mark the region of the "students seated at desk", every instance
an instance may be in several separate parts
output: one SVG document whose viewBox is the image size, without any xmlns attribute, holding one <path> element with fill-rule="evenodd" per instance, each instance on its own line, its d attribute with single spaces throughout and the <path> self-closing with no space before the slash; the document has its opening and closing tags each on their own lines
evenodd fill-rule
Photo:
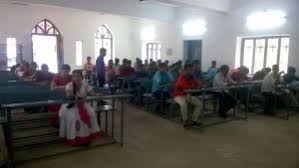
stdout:
<svg viewBox="0 0 299 168">
<path fill-rule="evenodd" d="M 115 83 L 114 82 L 116 79 L 116 72 L 113 64 L 113 60 L 111 60 L 113 59 L 109 60 L 108 65 L 106 68 L 106 75 L 105 79 L 106 77 L 106 82 L 109 84 Z"/>
<path fill-rule="evenodd" d="M 120 72 L 119 76 L 122 77 L 133 77 L 131 76 L 135 75 L 135 71 L 132 67 L 131 65 L 131 61 L 124 59 L 123 61 L 123 65 L 121 66 L 119 70 Z"/>
<path fill-rule="evenodd" d="M 192 97 L 191 102 L 189 102 L 190 98 L 185 91 L 187 90 L 194 89 L 199 89 L 203 87 L 203 85 L 201 81 L 196 79 L 194 76 L 194 66 L 191 64 L 187 64 L 184 66 L 184 70 L 183 72 L 179 77 L 176 83 L 174 91 L 174 101 L 178 103 L 180 107 L 183 123 L 183 124 L 185 128 L 189 128 L 192 126 L 196 125 L 200 126 L 201 122 L 199 121 L 199 117 L 201 112 L 202 102 L 196 97 Z M 192 111 L 192 116 L 191 120 L 188 116 L 188 103 L 190 103 L 194 107 Z"/>
<path fill-rule="evenodd" d="M 226 113 L 235 106 L 236 102 L 234 98 L 229 92 L 228 90 L 224 89 L 218 89 L 220 90 L 216 92 L 217 98 L 218 96 L 220 106 L 219 107 L 218 112 L 220 117 L 226 118 L 227 116 L 227 114 Z M 231 79 L 229 75 L 229 66 L 227 65 L 222 65 L 219 70 L 213 81 L 213 86 L 214 88 L 221 87 L 226 87 L 232 84 L 236 84 L 236 82 Z"/>
<path fill-rule="evenodd" d="M 142 60 L 140 59 L 135 60 L 137 61 L 134 66 L 135 74 L 136 74 L 136 78 L 142 78 L 147 77 L 147 74 L 144 68 L 144 65 L 142 64 Z"/>
<path fill-rule="evenodd" d="M 253 81 L 258 80 L 264 80 L 265 77 L 271 72 L 271 68 L 265 68 L 261 70 L 256 72 L 253 77 L 252 80 L 255 80 Z"/>
<path fill-rule="evenodd" d="M 120 66 L 119 62 L 120 64 L 120 60 L 117 58 L 116 57 L 114 64 L 115 73 L 118 77 L 119 73 L 119 70 Z"/>
<path fill-rule="evenodd" d="M 129 60 L 127 62 L 127 69 L 129 73 L 130 71 L 130 75 L 131 74 L 135 73 L 135 71 L 133 67 L 132 66 L 132 62 L 133 61 Z"/>
<path fill-rule="evenodd" d="M 51 90 L 65 90 L 67 84 L 72 81 L 72 76 L 69 74 L 71 69 L 69 65 L 65 64 L 61 67 L 59 74 L 55 75 L 53 78 L 51 85 Z M 58 113 L 61 107 L 61 105 L 59 104 L 53 104 L 55 105 L 50 105 L 48 108 L 49 112 L 56 113 Z M 52 126 L 57 127 L 59 126 L 58 114 L 56 117 L 53 117 L 49 118 L 49 121 Z"/>
<path fill-rule="evenodd" d="M 71 70 L 70 66 L 66 64 L 65 64 L 63 65 L 62 65 L 59 73 L 53 77 L 53 79 L 51 85 L 51 90 L 56 90 L 58 89 L 65 90 L 65 88 L 66 84 L 70 82 L 72 80 L 72 76 L 69 74 Z"/>
<path fill-rule="evenodd" d="M 218 72 L 217 63 L 214 59 L 211 63 L 211 66 L 208 70 L 208 75 L 209 79 L 213 81 L 214 77 L 216 76 Z"/>
<path fill-rule="evenodd" d="M 144 66 L 143 64 L 144 68 L 144 69 L 147 73 L 149 70 L 149 63 L 147 59 L 145 60 L 144 61 Z"/>
<path fill-rule="evenodd" d="M 122 65 L 120 65 L 119 70 L 120 71 L 124 70 L 125 69 L 127 65 L 126 65 L 128 60 L 125 58 L 122 60 Z"/>
<path fill-rule="evenodd" d="M 20 76 L 21 68 L 21 63 L 20 65 L 19 63 L 15 65 L 14 69 L 12 69 L 13 71 L 11 72 L 15 74 L 15 76 L 20 77 L 21 75 Z"/>
<path fill-rule="evenodd" d="M 1 60 L 0 63 L 0 71 L 6 71 L 7 69 L 7 65 L 6 61 Z"/>
<path fill-rule="evenodd" d="M 173 79 L 171 75 L 167 72 L 167 66 L 165 63 L 161 63 L 158 70 L 154 76 L 153 79 L 152 89 L 152 93 L 156 99 L 161 100 L 161 98 L 163 98 L 161 103 L 163 103 L 163 107 L 164 107 L 166 100 L 170 98 L 170 89 L 167 87 L 163 87 L 164 85 L 169 84 L 173 81 Z"/>
<path fill-rule="evenodd" d="M 50 72 L 49 73 L 49 68 L 47 64 L 43 64 L 41 67 L 41 71 L 38 71 L 35 82 L 42 85 L 50 86 L 51 83 L 54 76 L 54 74 Z"/>
<path fill-rule="evenodd" d="M 31 62 L 30 65 L 30 69 L 29 69 L 31 76 L 32 81 L 35 81 L 39 72 L 38 69 L 38 64 L 35 62 Z"/>
<path fill-rule="evenodd" d="M 231 76 L 231 79 L 238 83 L 241 83 L 249 80 L 248 76 L 247 76 L 249 72 L 249 69 L 247 67 L 243 66 L 242 66 L 238 68 L 233 71 L 230 76 Z"/>
<path fill-rule="evenodd" d="M 200 61 L 198 60 L 194 60 L 192 63 L 195 69 L 195 70 L 194 74 L 197 79 L 203 79 L 204 78 L 202 73 L 200 65 Z"/>
<path fill-rule="evenodd" d="M 283 99 L 286 100 L 291 100 L 288 102 L 291 102 L 291 105 L 298 107 L 299 105 L 299 101 L 298 103 L 299 97 L 298 99 L 299 85 L 299 77 L 296 76 L 296 69 L 293 67 L 289 67 L 288 70 L 287 75 L 286 73 L 283 77 L 284 83 L 289 84 L 291 84 L 290 85 L 289 89 L 285 89 L 285 96 L 288 96 L 287 99 Z"/>
<path fill-rule="evenodd" d="M 154 61 L 152 58 L 149 60 L 149 64 L 152 64 Z"/>
<path fill-rule="evenodd" d="M 153 61 L 154 62 L 151 62 L 149 66 L 148 73 L 150 77 L 153 77 L 157 71 L 157 63 Z"/>
<path fill-rule="evenodd" d="M 93 75 L 95 69 L 95 65 L 91 63 L 91 57 L 89 56 L 87 57 L 87 61 L 84 65 L 84 69 L 86 74 L 87 79 L 92 79 L 92 75 Z"/>
<path fill-rule="evenodd" d="M 164 63 L 165 63 L 168 68 L 169 66 L 169 60 L 165 60 Z"/>
<path fill-rule="evenodd" d="M 32 70 L 29 68 L 31 68 L 29 63 L 24 61 L 23 63 L 22 61 L 21 68 L 19 73 L 20 77 L 20 80 L 27 81 L 32 81 Z"/>
<path fill-rule="evenodd" d="M 67 144 L 72 146 L 85 145 L 91 142 L 92 140 L 99 139 L 101 136 L 100 128 L 97 121 L 97 116 L 95 112 L 95 109 L 85 102 L 80 101 L 75 104 L 63 104 L 59 111 L 60 125 L 60 137 L 66 140 Z M 88 84 L 83 81 L 83 75 L 81 70 L 73 70 L 72 81 L 66 85 L 66 90 L 67 98 L 74 100 L 74 99 L 78 100 L 86 98 L 89 95 L 95 95 L 91 88 Z"/>
<path fill-rule="evenodd" d="M 142 65 L 142 60 L 140 58 L 136 58 L 135 61 L 135 62 L 133 67 L 135 71 L 141 70 L 139 69 L 141 68 L 140 65 Z"/>
<path fill-rule="evenodd" d="M 169 67 L 169 71 L 171 75 L 172 75 L 174 80 L 176 81 L 181 73 L 182 69 L 182 61 L 179 61 L 175 63 Z"/>
<path fill-rule="evenodd" d="M 162 62 L 162 60 L 160 58 L 157 62 L 157 68 Z"/>
<path fill-rule="evenodd" d="M 273 92 L 275 91 L 275 87 L 280 83 L 282 83 L 283 79 L 281 77 L 282 72 L 279 73 L 279 66 L 277 65 L 273 65 L 272 69 L 272 73 L 268 74 L 263 81 L 261 89 L 261 91 L 265 99 L 265 102 L 264 113 L 269 115 L 273 115 L 274 106 L 275 102 L 275 98 Z"/>
<path fill-rule="evenodd" d="M 296 69 L 293 67 L 289 67 L 288 70 L 287 75 L 286 73 L 283 77 L 283 80 L 288 84 L 290 84 L 294 82 L 299 81 L 299 77 L 296 76 Z"/>
</svg>

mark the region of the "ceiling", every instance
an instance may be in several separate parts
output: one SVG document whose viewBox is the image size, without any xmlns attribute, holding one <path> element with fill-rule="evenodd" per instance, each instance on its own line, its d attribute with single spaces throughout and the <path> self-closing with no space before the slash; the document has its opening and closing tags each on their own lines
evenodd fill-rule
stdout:
<svg viewBox="0 0 299 168">
<path fill-rule="evenodd" d="M 142 3 L 138 0 L 0 0 L 0 4 L 4 3 L 26 7 L 32 6 L 45 5 L 72 8 L 78 9 L 98 12 L 102 14 L 106 13 L 124 15 L 138 17 L 148 18 L 162 20 L 166 21 L 170 21 L 170 22 L 174 20 L 175 8 L 165 5 L 154 3 Z"/>
<path fill-rule="evenodd" d="M 231 0 L 155 0 L 157 1 L 172 4 L 174 4 L 178 6 L 184 6 L 205 8 L 212 10 L 218 11 L 221 12 L 228 12 L 230 8 L 231 4 Z"/>
<path fill-rule="evenodd" d="M 232 0 L 143 0 L 148 4 L 153 4 L 162 6 L 175 7 L 180 7 L 184 6 L 195 7 L 207 8 L 213 10 L 223 12 L 227 12 L 230 8 L 230 3 Z M 78 4 L 78 0 L 0 0 L 0 1 L 24 3 L 32 3 L 45 4 L 63 6 L 69 5 L 73 5 Z M 80 4 L 84 3 L 86 5 L 80 5 L 83 7 L 88 5 L 88 4 L 92 5 L 97 4 L 101 4 L 101 1 L 104 6 L 107 2 L 107 0 L 81 0 Z M 139 3 L 140 3 L 139 0 L 110 0 L 109 4 L 110 3 L 118 3 L 121 5 L 124 1 L 126 4 Z"/>
<path fill-rule="evenodd" d="M 125 15 L 141 17 L 157 19 L 162 20 L 171 21 L 175 20 L 175 9 L 179 7 L 189 7 L 196 8 L 207 9 L 218 12 L 229 12 L 230 9 L 233 8 L 233 3 L 237 2 L 246 1 L 250 0 L 144 0 L 144 3 L 141 3 L 140 0 L 0 0 L 0 2 L 11 3 L 17 3 L 26 4 L 51 5 L 65 7 L 87 10 L 99 12 L 111 13 Z"/>
</svg>

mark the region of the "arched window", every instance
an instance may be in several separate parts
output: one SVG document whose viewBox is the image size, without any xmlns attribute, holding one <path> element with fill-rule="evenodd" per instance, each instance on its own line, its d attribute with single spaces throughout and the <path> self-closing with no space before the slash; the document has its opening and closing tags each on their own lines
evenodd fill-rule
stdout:
<svg viewBox="0 0 299 168">
<path fill-rule="evenodd" d="M 58 67 L 63 64 L 62 47 L 62 37 L 60 32 L 57 28 L 52 22 L 47 19 L 45 19 L 36 24 L 32 31 L 32 45 L 33 61 L 35 61 L 40 67 L 43 63 L 48 65 L 51 72 L 58 72 Z"/>
<path fill-rule="evenodd" d="M 60 36 L 60 32 L 59 31 L 49 20 L 45 19 L 43 20 L 36 25 L 32 31 L 32 34 L 39 35 L 49 35 Z"/>
<path fill-rule="evenodd" d="M 99 52 L 101 48 L 105 48 L 107 50 L 107 54 L 105 58 L 105 63 L 107 63 L 110 59 L 114 59 L 113 54 L 113 37 L 112 33 L 109 28 L 105 25 L 102 25 L 97 31 L 95 34 L 95 57 L 97 58 L 99 56 Z"/>
</svg>

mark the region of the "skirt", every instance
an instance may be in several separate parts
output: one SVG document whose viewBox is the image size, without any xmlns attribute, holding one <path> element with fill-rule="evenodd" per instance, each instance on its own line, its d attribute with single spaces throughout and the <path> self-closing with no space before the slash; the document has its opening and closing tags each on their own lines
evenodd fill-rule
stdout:
<svg viewBox="0 0 299 168">
<path fill-rule="evenodd" d="M 101 137 L 101 131 L 99 125 L 98 126 L 97 116 L 94 109 L 88 103 L 84 103 L 84 107 L 85 107 L 89 115 L 90 119 L 90 123 L 88 124 L 85 123 L 81 120 L 78 108 L 76 105 L 68 109 L 68 107 L 67 109 L 68 104 L 63 104 L 59 112 L 60 126 L 60 137 L 65 140 L 66 144 L 73 146 L 84 145 L 82 144 L 87 144 L 93 140 L 98 139 Z"/>
</svg>

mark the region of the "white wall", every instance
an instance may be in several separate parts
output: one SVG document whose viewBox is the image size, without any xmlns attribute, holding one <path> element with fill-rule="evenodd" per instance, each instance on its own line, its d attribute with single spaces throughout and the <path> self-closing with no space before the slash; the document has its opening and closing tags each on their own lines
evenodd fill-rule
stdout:
<svg viewBox="0 0 299 168">
<path fill-rule="evenodd" d="M 179 41 L 183 41 L 182 40 L 179 35 L 180 33 L 177 28 L 176 25 L 169 23 L 145 19 L 134 19 L 133 22 L 132 26 L 133 28 L 133 32 L 137 32 L 138 33 L 133 33 L 133 49 L 132 49 L 134 57 L 140 57 L 141 59 L 142 49 L 142 43 L 150 42 L 154 42 L 161 43 L 162 45 L 162 60 L 168 60 L 173 63 L 174 62 L 181 58 L 181 54 L 178 46 L 180 45 Z M 146 41 L 142 40 L 140 31 L 141 32 L 143 28 L 147 28 L 145 27 L 152 27 L 154 28 L 156 33 L 156 37 L 154 40 L 150 41 Z M 167 56 L 166 53 L 167 49 L 172 49 L 172 52 L 173 51 L 171 56 Z"/>
<path fill-rule="evenodd" d="M 94 48 L 94 36 L 97 28 L 103 24 L 106 24 L 113 32 L 115 44 L 115 57 L 132 59 L 140 56 L 141 50 L 141 41 L 139 37 L 140 31 L 141 28 L 148 23 L 155 25 L 159 38 L 156 40 L 162 42 L 163 50 L 167 48 L 177 48 L 176 43 L 178 40 L 176 37 L 176 30 L 172 29 L 173 25 L 165 22 L 146 19 L 134 18 L 125 16 L 104 14 L 75 9 L 49 6 L 38 6 L 30 5 L 26 6 L 2 4 L 0 6 L 0 20 L 5 24 L 1 24 L 0 29 L 0 43 L 5 43 L 4 37 L 16 37 L 18 44 L 22 44 L 24 47 L 23 51 L 25 60 L 31 61 L 32 54 L 31 33 L 34 26 L 40 21 L 46 18 L 53 22 L 61 32 L 63 36 L 64 52 L 64 61 L 69 64 L 74 68 L 76 68 L 75 61 L 75 40 L 83 40 L 83 56 L 94 56 L 95 51 Z M 177 56 L 177 51 L 173 53 Z"/>
<path fill-rule="evenodd" d="M 296 29 L 299 25 L 299 19 L 298 15 L 299 5 L 297 0 L 253 0 L 249 1 L 245 0 L 239 0 L 233 3 L 231 10 L 228 14 L 215 12 L 205 9 L 179 8 L 175 9 L 174 22 L 169 22 L 147 19 L 135 18 L 126 16 L 103 14 L 68 8 L 30 5 L 27 6 L 0 4 L 0 19 L 2 24 L 0 26 L 0 43 L 5 43 L 4 38 L 1 39 L 1 33 L 6 37 L 16 37 L 18 43 L 24 44 L 24 53 L 27 60 L 31 58 L 31 37 L 30 33 L 35 24 L 45 18 L 50 19 L 59 29 L 63 33 L 65 62 L 70 64 L 75 68 L 75 40 L 83 40 L 84 44 L 84 56 L 89 55 L 94 56 L 94 35 L 96 28 L 106 23 L 114 33 L 115 41 L 115 56 L 121 58 L 126 57 L 130 59 L 141 57 L 142 40 L 140 38 L 140 32 L 143 27 L 152 26 L 156 28 L 157 37 L 154 42 L 162 42 L 162 60 L 168 59 L 173 62 L 183 58 L 183 39 L 187 40 L 192 39 L 203 39 L 202 66 L 204 71 L 209 67 L 212 60 L 217 60 L 219 64 L 227 64 L 233 67 L 235 62 L 236 40 L 238 36 L 257 36 L 287 34 L 291 35 L 290 58 L 290 64 L 299 68 L 299 33 Z M 246 18 L 251 12 L 267 9 L 282 9 L 288 14 L 287 23 L 282 27 L 271 31 L 255 32 L 249 31 L 246 27 Z M 206 20 L 208 29 L 205 35 L 190 38 L 182 36 L 182 25 L 187 19 L 202 18 Z M 145 15 L 162 15 L 161 10 L 157 10 Z M 173 56 L 166 56 L 166 50 L 169 48 L 173 49 Z M 172 15 L 170 11 L 167 10 L 167 17 Z M 140 14 L 139 8 L 137 14 Z"/>
<path fill-rule="evenodd" d="M 183 8 L 181 8 L 177 10 L 176 20 L 176 24 L 179 30 L 180 34 L 182 34 L 182 26 L 185 21 L 189 19 L 196 19 L 200 18 L 206 20 L 207 24 L 207 31 L 204 35 L 200 36 L 191 37 L 183 36 L 181 37 L 185 40 L 202 40 L 202 68 L 204 71 L 208 69 L 212 60 L 218 60 L 220 64 L 225 62 L 224 59 L 221 59 L 223 55 L 222 55 L 223 45 L 224 41 L 223 37 L 225 32 L 224 28 L 226 23 L 225 22 L 226 15 L 222 13 L 213 12 L 209 10 L 201 9 Z M 183 53 L 183 41 L 180 41 L 179 49 L 179 53 Z"/>
<path fill-rule="evenodd" d="M 295 0 L 283 0 L 285 1 L 277 0 L 239 0 L 235 1 L 232 1 L 231 7 L 231 11 L 226 14 L 224 13 L 219 13 L 203 9 L 179 8 L 176 14 L 176 23 L 179 30 L 186 19 L 202 18 L 207 21 L 208 31 L 203 36 L 193 37 L 181 37 L 184 39 L 203 39 L 202 66 L 204 71 L 209 67 L 211 60 L 215 59 L 218 63 L 218 65 L 227 64 L 234 68 L 236 51 L 237 37 L 252 36 L 282 35 L 290 35 L 291 39 L 290 46 L 290 50 L 289 65 L 294 66 L 299 70 L 299 48 L 297 47 L 299 44 L 299 31 L 295 28 L 299 26 L 298 12 L 299 8 L 299 1 Z M 264 31 L 251 31 L 246 28 L 246 17 L 252 12 L 265 10 L 266 9 L 280 9 L 286 12 L 287 16 L 287 23 L 283 26 L 276 29 Z M 179 53 L 182 53 L 182 45 L 179 45 Z"/>
<path fill-rule="evenodd" d="M 233 66 L 235 61 L 236 41 L 238 36 L 256 36 L 279 35 L 290 35 L 291 39 L 290 46 L 290 50 L 289 65 L 296 66 L 299 70 L 299 51 L 298 47 L 299 41 L 298 30 L 295 28 L 298 27 L 298 20 L 296 20 L 298 17 L 298 0 L 254 0 L 248 1 L 244 0 L 242 1 L 237 1 L 233 4 L 232 11 L 227 15 L 226 20 L 226 25 L 224 35 L 223 52 L 223 56 L 221 59 L 221 61 Z M 279 9 L 284 11 L 287 15 L 287 23 L 283 26 L 279 28 L 271 30 L 263 31 L 251 31 L 247 29 L 246 24 L 246 19 L 248 15 L 252 12 L 265 10 L 266 9 Z"/>
</svg>

